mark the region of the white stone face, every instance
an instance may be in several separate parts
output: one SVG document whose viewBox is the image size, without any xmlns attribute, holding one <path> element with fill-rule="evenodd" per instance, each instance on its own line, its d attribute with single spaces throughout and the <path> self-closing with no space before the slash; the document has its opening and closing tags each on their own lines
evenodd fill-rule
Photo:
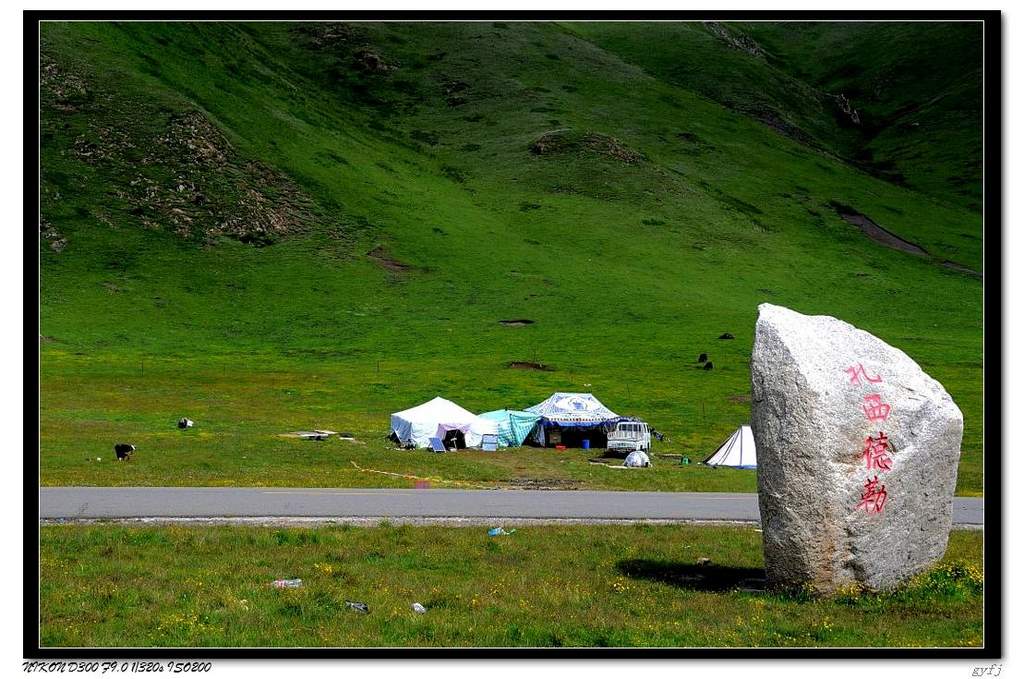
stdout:
<svg viewBox="0 0 1024 679">
<path fill-rule="evenodd" d="M 805 316 L 780 306 L 761 304 L 751 360 L 752 393 L 752 427 L 757 448 L 759 499 L 768 582 L 781 586 L 808 585 L 822 593 L 844 585 L 858 584 L 870 589 L 888 589 L 928 567 L 944 555 L 952 520 L 952 507 L 963 428 L 963 415 L 943 387 L 904 353 L 868 333 L 830 316 Z"/>
</svg>

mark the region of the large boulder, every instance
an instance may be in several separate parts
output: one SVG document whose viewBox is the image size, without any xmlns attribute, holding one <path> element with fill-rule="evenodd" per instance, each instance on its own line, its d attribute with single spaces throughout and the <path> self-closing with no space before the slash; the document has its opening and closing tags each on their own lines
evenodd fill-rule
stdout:
<svg viewBox="0 0 1024 679">
<path fill-rule="evenodd" d="M 845 322 L 829 316 L 806 316 L 777 305 L 760 305 L 751 364 L 752 390 L 752 424 L 758 456 L 758 483 L 765 563 L 770 584 L 785 587 L 807 586 L 823 594 L 851 584 L 875 590 L 889 589 L 937 561 L 945 551 L 952 519 L 952 508 L 964 417 L 947 392 L 903 352 Z"/>
</svg>

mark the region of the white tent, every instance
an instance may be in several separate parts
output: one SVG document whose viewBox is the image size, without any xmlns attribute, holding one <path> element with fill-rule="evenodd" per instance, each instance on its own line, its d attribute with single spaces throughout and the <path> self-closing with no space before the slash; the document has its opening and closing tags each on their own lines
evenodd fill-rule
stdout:
<svg viewBox="0 0 1024 679">
<path fill-rule="evenodd" d="M 412 445 L 419 448 L 429 447 L 429 439 L 436 436 L 443 437 L 445 432 L 454 429 L 462 431 L 467 437 L 467 445 L 470 435 L 470 429 L 479 418 L 471 412 L 448 400 L 438 396 L 432 400 L 417 406 L 391 415 L 391 431 L 403 445 Z"/>
<path fill-rule="evenodd" d="M 477 416 L 470 424 L 467 430 L 464 430 L 464 434 L 466 446 L 470 448 L 479 448 L 482 444 L 483 435 L 490 434 L 497 437 L 499 432 L 499 424 L 497 421 Z"/>
<path fill-rule="evenodd" d="M 641 451 L 632 451 L 626 458 L 624 462 L 624 467 L 650 467 L 651 463 L 648 455 Z"/>
<path fill-rule="evenodd" d="M 703 463 L 711 466 L 726 466 L 740 468 L 757 468 L 756 447 L 750 425 L 742 425 L 709 457 Z"/>
<path fill-rule="evenodd" d="M 482 444 L 483 435 L 488 434 L 498 435 L 498 423 L 478 416 L 474 416 L 470 422 L 439 422 L 434 436 L 443 440 L 448 432 L 455 430 L 462 432 L 465 448 L 479 448 Z"/>
</svg>

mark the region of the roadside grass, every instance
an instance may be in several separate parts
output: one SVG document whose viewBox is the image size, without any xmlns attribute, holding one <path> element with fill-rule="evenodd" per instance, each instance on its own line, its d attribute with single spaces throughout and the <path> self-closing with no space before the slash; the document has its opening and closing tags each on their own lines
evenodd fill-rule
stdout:
<svg viewBox="0 0 1024 679">
<path fill-rule="evenodd" d="M 946 387 L 966 417 L 957 493 L 982 494 L 982 282 L 940 265 L 944 258 L 981 270 L 981 215 L 878 179 L 640 67 L 554 24 L 370 24 L 351 27 L 351 38 L 315 47 L 296 24 L 110 24 L 92 22 L 43 26 L 44 54 L 84 83 L 82 94 L 42 110 L 42 216 L 66 241 L 60 251 L 41 243 L 41 368 L 40 475 L 42 484 L 379 485 L 401 483 L 350 465 L 492 485 L 511 479 L 561 479 L 581 487 L 665 490 L 753 490 L 753 473 L 685 468 L 655 457 L 656 468 L 639 473 L 595 467 L 578 450 L 565 455 L 533 450 L 446 456 L 390 451 L 382 442 L 390 414 L 441 394 L 476 412 L 535 404 L 555 391 L 591 391 L 616 412 L 643 417 L 669 438 L 653 450 L 702 459 L 749 417 L 749 361 L 757 304 L 770 301 L 807 313 L 836 315 L 904 350 Z M 190 219 L 194 233 L 217 226 L 211 204 L 233 206 L 249 194 L 254 162 L 288 177 L 311 202 L 309 225 L 260 246 L 229 238 L 177 237 L 173 220 Z M 175 131 L 185 113 L 223 134 L 227 167 L 133 163 L 134 155 Z M 851 206 L 932 253 L 929 260 L 879 246 L 834 214 L 833 201 Z M 313 427 L 354 432 L 366 445 L 283 441 L 276 434 Z M 567 127 L 570 146 L 545 154 L 530 149 L 541 136 Z M 370 74 L 352 64 L 364 46 L 396 69 Z M 130 466 L 111 463 L 112 445 L 124 440 L 140 447 Z M 513 360 L 544 363 L 551 372 L 510 369 Z M 158 198 L 133 204 L 133 186 L 148 186 Z M 173 424 L 182 415 L 196 420 L 197 430 L 178 433 Z M 500 319 L 534 319 L 528 327 L 503 327 Z M 707 352 L 715 369 L 703 371 L 695 359 Z M 654 36 L 658 25 L 629 25 Z M 457 84 L 462 103 L 445 101 Z"/>
<path fill-rule="evenodd" d="M 761 535 L 748 527 L 672 526 L 527 526 L 510 535 L 490 539 L 483 528 L 383 525 L 373 528 L 333 526 L 315 528 L 52 525 L 41 526 L 41 646 L 167 646 L 823 646 L 956 647 L 982 644 L 982 533 L 954 530 L 942 563 L 891 593 L 859 595 L 850 591 L 827 599 L 762 591 Z M 276 590 L 269 584 L 277 578 L 302 578 L 300 589 Z M 365 602 L 371 611 L 365 615 L 347 608 L 345 601 Z M 418 601 L 429 610 L 420 616 L 410 609 Z M 700 558 L 711 558 L 711 566 L 697 566 Z"/>
</svg>

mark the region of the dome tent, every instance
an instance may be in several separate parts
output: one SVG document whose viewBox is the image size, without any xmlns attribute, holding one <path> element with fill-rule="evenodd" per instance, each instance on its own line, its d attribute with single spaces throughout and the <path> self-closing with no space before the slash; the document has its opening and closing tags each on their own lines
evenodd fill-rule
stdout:
<svg viewBox="0 0 1024 679">
<path fill-rule="evenodd" d="M 424 448 L 429 447 L 431 437 L 443 437 L 447 431 L 458 430 L 467 435 L 478 416 L 448 400 L 438 396 L 430 401 L 406 410 L 391 414 L 391 432 L 402 445 Z"/>
<path fill-rule="evenodd" d="M 742 425 L 710 456 L 703 463 L 710 466 L 726 466 L 738 468 L 757 468 L 756 447 L 750 425 Z"/>
</svg>

